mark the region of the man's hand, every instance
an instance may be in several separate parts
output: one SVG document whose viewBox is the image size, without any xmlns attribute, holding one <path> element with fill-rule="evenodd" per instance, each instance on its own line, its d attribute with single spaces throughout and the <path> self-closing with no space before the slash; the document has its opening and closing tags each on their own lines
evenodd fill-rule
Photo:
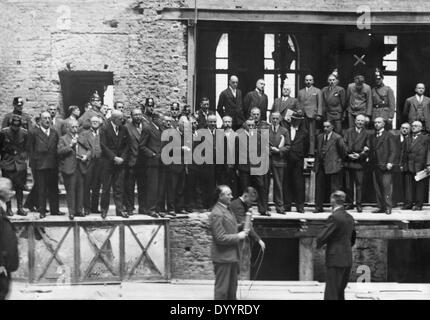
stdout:
<svg viewBox="0 0 430 320">
<path fill-rule="evenodd" d="M 266 245 L 265 247 L 265 243 L 261 240 L 259 240 L 259 244 L 263 252 L 264 250 L 265 252 Z"/>
<path fill-rule="evenodd" d="M 364 146 L 363 151 L 364 152 L 366 152 L 370 150 L 367 146 Z"/>
<path fill-rule="evenodd" d="M 125 161 L 120 157 L 114 157 L 114 162 L 116 165 L 120 165 Z"/>
<path fill-rule="evenodd" d="M 248 234 L 248 232 L 242 231 L 237 234 L 239 239 L 242 240 L 246 238 Z"/>
<path fill-rule="evenodd" d="M 271 147 L 271 151 L 275 153 L 279 153 L 279 149 L 275 147 Z"/>
<path fill-rule="evenodd" d="M 8 276 L 8 274 L 6 268 L 4 266 L 0 266 L 0 275 L 3 274 L 6 276 Z"/>
<path fill-rule="evenodd" d="M 392 163 L 387 163 L 387 169 L 390 170 L 392 169 L 393 165 Z"/>
<path fill-rule="evenodd" d="M 70 145 L 72 147 L 76 145 L 77 141 L 77 139 L 76 138 L 72 138 Z"/>
</svg>

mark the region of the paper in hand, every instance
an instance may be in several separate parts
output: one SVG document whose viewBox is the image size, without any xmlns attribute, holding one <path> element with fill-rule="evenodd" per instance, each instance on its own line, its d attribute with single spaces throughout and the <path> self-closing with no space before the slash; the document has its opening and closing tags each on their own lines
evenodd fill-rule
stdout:
<svg viewBox="0 0 430 320">
<path fill-rule="evenodd" d="M 417 172 L 415 176 L 415 180 L 418 181 L 423 180 L 423 179 L 428 177 L 429 176 L 429 172 L 427 170 L 423 170 L 418 172 Z"/>
</svg>

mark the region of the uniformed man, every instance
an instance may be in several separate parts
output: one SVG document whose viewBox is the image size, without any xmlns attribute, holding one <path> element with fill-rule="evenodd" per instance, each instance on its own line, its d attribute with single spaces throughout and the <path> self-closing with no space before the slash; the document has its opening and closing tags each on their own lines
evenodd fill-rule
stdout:
<svg viewBox="0 0 430 320">
<path fill-rule="evenodd" d="M 346 99 L 346 94 L 344 88 L 338 86 L 338 74 L 336 69 L 328 77 L 328 85 L 322 89 L 323 107 L 323 114 L 325 119 L 332 122 L 334 126 L 334 132 L 342 135 L 342 122 L 344 115 L 344 110 Z"/>
<path fill-rule="evenodd" d="M 14 114 L 22 116 L 21 117 L 22 127 L 23 128 L 27 130 L 32 126 L 32 122 L 31 117 L 29 114 L 23 112 L 24 99 L 21 97 L 15 97 L 13 100 L 13 111 L 10 113 L 6 114 L 2 122 L 2 128 L 8 127 L 12 118 Z"/>
<path fill-rule="evenodd" d="M 384 76 L 381 71 L 377 67 L 375 74 L 375 78 L 376 86 L 372 90 L 372 98 L 373 106 L 372 117 L 372 121 L 378 117 L 382 117 L 385 121 L 386 125 L 385 129 L 390 130 L 393 128 L 392 123 L 394 116 L 396 107 L 395 103 L 395 99 L 393 90 L 388 86 L 383 83 Z"/>
<path fill-rule="evenodd" d="M 364 82 L 365 80 L 364 76 L 358 73 L 354 78 L 354 82 L 349 84 L 347 89 L 346 100 L 347 105 L 346 108 L 348 115 L 348 128 L 354 127 L 355 123 L 355 117 L 359 114 L 366 116 L 366 122 L 368 122 L 372 115 L 372 94 L 371 87 Z"/>
<path fill-rule="evenodd" d="M 100 117 L 98 118 L 102 119 L 102 123 L 101 127 L 105 127 L 104 126 L 107 122 L 107 120 L 103 113 L 100 110 L 102 105 L 100 97 L 98 93 L 94 92 L 90 100 L 91 108 L 88 109 L 79 119 L 79 126 L 82 128 L 87 130 L 91 128 L 91 118 L 95 116 Z"/>
<path fill-rule="evenodd" d="M 0 133 L 0 148 L 1 160 L 0 164 L 3 177 L 7 178 L 11 180 L 15 191 L 17 203 L 17 214 L 26 217 L 27 213 L 23 208 L 23 192 L 26 181 L 27 171 L 27 166 L 26 162 L 28 157 L 26 149 L 27 143 L 27 137 L 28 133 L 26 129 L 22 128 L 22 120 L 21 116 L 14 114 L 11 119 L 10 126 L 2 129 Z M 10 200 L 6 202 L 7 208 L 6 212 L 9 217 L 13 215 L 11 208 L 11 202 Z"/>
</svg>

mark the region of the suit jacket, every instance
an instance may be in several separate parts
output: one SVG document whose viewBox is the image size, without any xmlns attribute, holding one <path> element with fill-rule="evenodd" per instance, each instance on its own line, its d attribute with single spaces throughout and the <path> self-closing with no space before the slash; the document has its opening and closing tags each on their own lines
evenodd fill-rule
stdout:
<svg viewBox="0 0 430 320">
<path fill-rule="evenodd" d="M 89 162 L 89 158 L 91 155 L 90 147 L 88 141 L 85 136 L 78 135 L 78 142 L 74 148 L 70 147 L 72 136 L 68 133 L 60 138 L 57 149 L 58 154 L 60 159 L 59 166 L 59 171 L 65 174 L 69 175 L 75 173 L 78 169 L 82 174 L 86 174 Z M 77 156 L 87 156 L 87 161 L 81 161 Z"/>
<path fill-rule="evenodd" d="M 401 141 L 401 135 L 400 133 L 396 134 L 393 133 L 394 144 L 396 152 L 395 151 L 396 154 L 394 162 L 394 171 L 399 172 L 403 172 L 407 170 L 407 143 L 409 139 L 409 135 L 402 140 L 404 141 Z"/>
<path fill-rule="evenodd" d="M 57 115 L 52 119 L 53 123 L 55 120 L 55 124 L 54 122 L 51 127 L 52 128 L 57 131 L 58 135 L 61 136 L 61 129 L 63 125 L 64 120 L 62 116 L 61 115 Z"/>
<path fill-rule="evenodd" d="M 374 87 L 372 90 L 373 112 L 372 117 L 373 120 L 378 117 L 382 117 L 384 119 L 392 119 L 395 113 L 396 107 L 395 99 L 393 90 L 389 86 L 385 86 L 379 87 Z"/>
<path fill-rule="evenodd" d="M 291 131 L 291 125 L 288 125 L 287 129 L 290 137 L 290 147 L 287 153 L 287 163 L 292 162 L 296 163 L 297 162 L 302 162 L 307 155 L 309 150 L 309 134 L 302 123 L 299 127 L 293 140 L 292 138 Z"/>
<path fill-rule="evenodd" d="M 346 99 L 346 94 L 344 88 L 337 86 L 330 90 L 330 86 L 327 86 L 322 89 L 323 114 L 325 119 L 330 120 L 338 120 L 342 119 L 345 107 Z"/>
<path fill-rule="evenodd" d="M 304 110 L 305 113 L 308 118 L 314 118 L 318 115 L 323 117 L 323 103 L 322 94 L 321 90 L 313 86 L 306 90 L 306 88 L 301 89 L 298 93 L 298 100 L 300 109 Z"/>
<path fill-rule="evenodd" d="M 414 140 L 411 134 L 406 141 L 406 155 L 407 171 L 414 173 L 421 171 L 427 167 L 427 159 L 429 148 L 429 136 L 420 133 Z"/>
<path fill-rule="evenodd" d="M 0 155 L 1 157 L 0 166 L 2 170 L 13 171 L 19 171 L 26 170 L 27 166 L 26 161 L 28 157 L 27 150 L 28 137 L 28 133 L 26 129 L 20 128 L 16 133 L 9 127 L 0 130 Z"/>
<path fill-rule="evenodd" d="M 271 165 L 275 167 L 282 167 L 286 166 L 286 154 L 290 147 L 291 142 L 290 137 L 288 130 L 283 127 L 279 125 L 278 129 L 276 133 L 273 131 L 273 127 L 274 126 L 270 125 L 269 134 L 269 140 L 270 146 L 277 147 L 275 148 L 281 149 L 279 153 L 273 153 L 270 149 L 270 155 Z M 283 136 L 284 138 L 284 142 L 283 147 L 279 148 L 279 146 Z"/>
<path fill-rule="evenodd" d="M 326 146 L 326 151 L 324 154 L 323 150 L 324 134 L 318 135 L 317 140 L 317 154 L 315 160 L 315 171 L 324 170 L 324 174 L 333 174 L 338 172 L 342 169 L 343 163 L 343 159 L 345 156 L 345 145 L 343 139 L 338 133 L 332 132 Z"/>
<path fill-rule="evenodd" d="M 128 136 L 128 144 L 129 146 L 127 159 L 127 163 L 129 167 L 133 167 L 137 165 L 142 167 L 143 163 L 143 158 L 139 153 L 139 143 L 141 138 L 141 134 L 136 127 L 132 122 L 128 122 L 125 126 Z M 143 123 L 141 123 L 142 133 L 143 129 Z"/>
<path fill-rule="evenodd" d="M 161 157 L 162 143 L 161 139 L 162 127 L 157 127 L 151 120 L 149 123 L 145 124 L 142 129 L 141 138 L 139 144 L 139 152 L 142 152 L 146 166 L 161 166 Z"/>
<path fill-rule="evenodd" d="M 100 128 L 98 131 L 98 135 L 96 136 L 95 137 L 91 129 L 88 130 L 84 130 L 79 133 L 80 137 L 87 141 L 89 147 L 90 153 L 90 160 L 98 158 L 101 158 L 102 154 L 101 146 L 100 141 Z M 98 149 L 97 147 L 98 144 Z"/>
<path fill-rule="evenodd" d="M 282 97 L 275 99 L 272 108 L 271 112 L 280 112 L 282 120 L 281 121 L 281 126 L 286 127 L 288 126 L 288 122 L 285 120 L 285 116 L 287 112 L 287 110 L 291 110 L 295 111 L 299 110 L 299 106 L 298 101 L 296 98 L 288 97 L 287 101 L 282 101 Z"/>
<path fill-rule="evenodd" d="M 233 121 L 233 125 L 240 127 L 244 123 L 245 119 L 243 112 L 242 93 L 240 89 L 236 89 L 236 98 L 229 87 L 220 93 L 217 107 L 217 111 L 221 118 L 227 115 L 232 117 Z"/>
<path fill-rule="evenodd" d="M 374 166 L 382 170 L 387 170 L 386 167 L 387 163 L 395 164 L 396 153 L 395 144 L 393 136 L 390 132 L 384 130 L 381 137 L 377 138 L 376 133 L 372 134 L 369 139 L 370 143 L 370 163 Z"/>
<path fill-rule="evenodd" d="M 324 229 L 317 235 L 317 248 L 321 248 L 325 244 L 327 245 L 326 250 L 326 267 L 352 267 L 352 247 L 355 243 L 356 238 L 356 234 L 354 226 L 354 220 L 351 215 L 346 212 L 343 208 L 338 208 L 328 218 Z"/>
<path fill-rule="evenodd" d="M 19 265 L 18 240 L 13 226 L 9 219 L 8 219 L 4 210 L 1 206 L 0 209 L 0 266 L 4 267 L 8 272 L 12 272 L 17 270 Z"/>
<path fill-rule="evenodd" d="M 361 91 L 357 91 L 355 83 L 349 83 L 347 90 L 347 98 L 346 96 L 347 104 L 347 110 L 350 114 L 355 115 L 361 114 L 366 115 L 370 117 L 372 116 L 373 103 L 372 102 L 372 94 L 371 87 L 364 82 Z"/>
<path fill-rule="evenodd" d="M 113 165 L 113 161 L 114 157 L 121 157 L 124 161 L 122 165 L 126 164 L 128 151 L 127 136 L 127 132 L 126 128 L 121 124 L 118 128 L 118 135 L 115 134 L 113 126 L 110 120 L 106 125 L 100 129 L 100 142 L 102 153 L 102 157 Z"/>
<path fill-rule="evenodd" d="M 256 107 L 260 109 L 261 113 L 261 120 L 266 120 L 267 118 L 268 99 L 267 94 L 263 93 L 260 95 L 256 90 L 254 90 L 247 93 L 244 99 L 244 100 L 243 112 L 246 119 L 250 116 L 250 112 L 252 108 Z"/>
<path fill-rule="evenodd" d="M 415 95 L 406 99 L 403 111 L 404 112 L 404 116 L 407 117 L 409 123 L 413 123 L 412 122 L 417 120 L 421 121 L 424 120 L 425 122 L 425 126 L 427 131 L 430 131 L 430 98 L 426 96 L 423 97 L 422 106 L 423 104 L 423 115 L 424 119 L 420 119 L 419 115 L 418 114 L 418 109 L 419 103 Z"/>
<path fill-rule="evenodd" d="M 21 127 L 27 130 L 29 130 L 33 128 L 32 118 L 29 114 L 25 113 L 23 113 L 19 116 L 21 116 L 22 123 Z M 7 113 L 3 119 L 1 127 L 2 129 L 10 126 L 10 122 L 15 113 L 13 112 L 9 112 L 11 113 Z"/>
<path fill-rule="evenodd" d="M 364 127 L 358 134 L 355 127 L 354 127 L 346 130 L 344 136 L 344 140 L 346 151 L 346 155 L 356 153 L 360 154 L 358 159 L 352 159 L 347 156 L 345 162 L 345 167 L 355 169 L 363 169 L 365 162 L 368 157 L 368 152 L 363 151 L 365 146 L 369 147 L 369 135 Z"/>
<path fill-rule="evenodd" d="M 238 224 L 238 230 L 243 230 L 245 222 L 246 214 L 249 208 L 239 197 L 231 202 L 229 207 L 231 212 L 235 215 L 236 220 Z M 261 239 L 252 227 L 249 233 L 250 238 L 254 240 L 255 242 L 259 242 Z"/>
<path fill-rule="evenodd" d="M 240 261 L 239 240 L 237 233 L 238 233 L 238 227 L 236 219 L 234 215 L 230 210 L 219 203 L 217 203 L 213 208 L 210 217 L 210 225 L 213 239 L 211 249 L 211 253 L 212 261 L 218 263 L 237 263 Z"/>
<path fill-rule="evenodd" d="M 28 148 L 31 160 L 32 165 L 35 170 L 49 169 L 53 169 L 57 168 L 57 148 L 59 137 L 57 131 L 50 129 L 50 133 L 49 138 L 39 127 L 35 127 L 30 133 L 28 137 L 29 146 Z"/>
<path fill-rule="evenodd" d="M 196 118 L 198 126 L 199 129 L 203 128 L 207 128 L 207 117 L 212 114 L 214 113 L 208 110 L 208 113 L 206 114 L 201 110 L 203 109 L 199 109 L 197 112 L 197 116 Z"/>
<path fill-rule="evenodd" d="M 173 163 L 166 165 L 166 168 L 168 172 L 172 173 L 177 174 L 181 173 L 185 171 L 184 156 L 185 151 L 181 148 L 186 145 L 185 144 L 185 138 L 183 134 L 177 129 L 167 129 L 173 131 L 174 134 L 180 134 L 180 143 L 179 145 L 175 144 L 174 143 L 173 148 L 170 149 L 170 154 L 168 155 L 172 158 L 173 154 L 180 154 L 181 156 L 181 163 Z M 164 146 L 173 140 L 170 139 L 168 142 L 163 142 L 163 146 Z"/>
</svg>

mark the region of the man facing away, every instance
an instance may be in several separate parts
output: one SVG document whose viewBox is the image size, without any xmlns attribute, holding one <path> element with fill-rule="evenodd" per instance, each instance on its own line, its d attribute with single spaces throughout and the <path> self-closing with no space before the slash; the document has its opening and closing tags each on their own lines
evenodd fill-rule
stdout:
<svg viewBox="0 0 430 320">
<path fill-rule="evenodd" d="M 344 208 L 344 204 L 346 196 L 344 192 L 340 191 L 336 191 L 331 194 L 330 200 L 332 207 L 332 214 L 327 219 L 325 227 L 317 236 L 317 249 L 326 244 L 326 283 L 324 295 L 324 300 L 345 300 L 344 291 L 349 279 L 352 263 L 352 247 L 355 243 L 356 238 L 356 234 L 354 226 L 354 221 L 351 215 L 346 212 Z"/>
</svg>

